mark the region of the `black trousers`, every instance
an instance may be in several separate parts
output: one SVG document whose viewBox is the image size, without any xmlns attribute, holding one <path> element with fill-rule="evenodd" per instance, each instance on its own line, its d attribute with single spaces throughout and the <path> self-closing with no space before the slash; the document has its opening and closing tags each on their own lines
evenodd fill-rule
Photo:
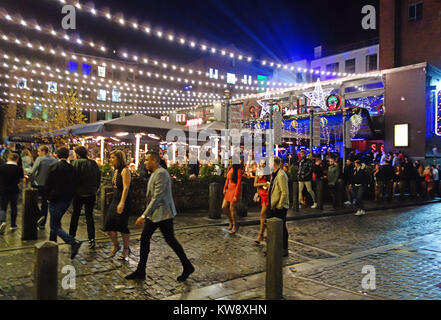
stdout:
<svg viewBox="0 0 441 320">
<path fill-rule="evenodd" d="M 330 197 L 331 197 L 332 204 L 334 209 L 336 209 L 338 205 L 337 198 L 337 190 L 338 186 L 336 185 L 328 185 Z"/>
<path fill-rule="evenodd" d="M 70 224 L 69 233 L 71 236 L 75 237 L 77 231 L 80 214 L 84 204 L 85 209 L 86 223 L 87 223 L 88 239 L 93 241 L 95 238 L 95 227 L 94 223 L 93 210 L 96 200 L 96 196 L 94 195 L 86 197 L 81 197 L 76 195 L 73 199 L 73 211 Z"/>
<path fill-rule="evenodd" d="M 159 228 L 167 243 L 174 251 L 179 258 L 183 266 L 184 267 L 189 265 L 190 263 L 182 247 L 175 237 L 173 223 L 173 219 L 164 220 L 157 223 L 152 222 L 150 219 L 146 219 L 144 225 L 143 231 L 141 237 L 140 257 L 138 267 L 137 269 L 143 271 L 145 270 L 150 250 L 150 241 L 152 236 L 158 227 Z"/>
<path fill-rule="evenodd" d="M 288 231 L 286 225 L 287 208 L 278 209 L 274 208 L 275 209 L 271 209 L 267 218 L 270 218 L 275 217 L 281 219 L 283 222 L 283 248 L 284 250 L 288 250 Z"/>
<path fill-rule="evenodd" d="M 0 217 L 0 220 L 6 220 L 6 215 L 8 204 L 10 204 L 11 212 L 11 227 L 16 227 L 17 213 L 17 205 L 19 193 L 3 193 L 1 197 L 1 201 L 0 203 L 1 207 L 0 210 L 2 210 L 3 211 L 5 216 L 4 219 Z M 4 221 L 0 221 L 0 223 L 2 222 L 6 222 Z"/>
</svg>

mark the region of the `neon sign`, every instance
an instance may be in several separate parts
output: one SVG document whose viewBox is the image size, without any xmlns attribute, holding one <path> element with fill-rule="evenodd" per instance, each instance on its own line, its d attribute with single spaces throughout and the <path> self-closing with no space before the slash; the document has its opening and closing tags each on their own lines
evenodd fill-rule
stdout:
<svg viewBox="0 0 441 320">
<path fill-rule="evenodd" d="M 441 90 L 439 90 L 437 96 L 437 103 L 435 113 L 435 134 L 439 136 L 441 136 Z"/>
</svg>

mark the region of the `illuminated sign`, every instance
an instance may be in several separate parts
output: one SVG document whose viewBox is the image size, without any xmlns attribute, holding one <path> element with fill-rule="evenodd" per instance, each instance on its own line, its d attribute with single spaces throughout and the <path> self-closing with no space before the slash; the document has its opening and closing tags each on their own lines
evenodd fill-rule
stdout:
<svg viewBox="0 0 441 320">
<path fill-rule="evenodd" d="M 186 125 L 187 126 L 194 126 L 201 125 L 203 121 L 202 118 L 199 118 L 195 119 L 187 120 Z"/>
<path fill-rule="evenodd" d="M 184 114 L 176 114 L 176 122 L 186 122 L 186 115 Z"/>
<path fill-rule="evenodd" d="M 437 96 L 437 102 L 435 114 L 435 133 L 436 135 L 441 136 L 441 90 L 439 90 Z"/>
<path fill-rule="evenodd" d="M 227 73 L 227 83 L 230 84 L 234 84 L 232 85 L 236 84 L 237 80 L 236 75 L 232 73 Z"/>
<path fill-rule="evenodd" d="M 394 146 L 397 147 L 408 147 L 408 145 L 409 129 L 408 124 L 396 124 L 398 125 L 394 125 Z"/>
</svg>

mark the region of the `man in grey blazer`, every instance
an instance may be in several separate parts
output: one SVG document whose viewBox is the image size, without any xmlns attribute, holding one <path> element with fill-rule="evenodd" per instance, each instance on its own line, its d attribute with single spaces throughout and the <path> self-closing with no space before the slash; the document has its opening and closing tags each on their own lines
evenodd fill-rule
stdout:
<svg viewBox="0 0 441 320">
<path fill-rule="evenodd" d="M 129 280 L 140 279 L 145 279 L 146 274 L 145 270 L 150 249 L 150 239 L 157 228 L 159 228 L 166 241 L 175 252 L 181 261 L 183 268 L 183 273 L 176 279 L 180 282 L 184 282 L 195 269 L 187 257 L 182 247 L 175 237 L 173 225 L 173 219 L 176 215 L 176 211 L 172 195 L 172 189 L 170 175 L 160 164 L 160 155 L 156 152 L 148 152 L 145 163 L 148 170 L 152 172 L 147 187 L 147 207 L 142 215 L 136 220 L 136 226 L 141 226 L 144 222 L 144 228 L 141 236 L 140 259 L 136 270 L 125 278 Z"/>
<path fill-rule="evenodd" d="M 284 170 L 280 168 L 281 163 L 281 159 L 275 156 L 274 161 L 274 171 L 271 178 L 270 190 L 269 193 L 270 211 L 267 218 L 276 217 L 282 219 L 283 223 L 283 248 L 284 250 L 283 255 L 284 257 L 288 256 L 288 233 L 286 225 L 286 219 L 287 211 L 289 207 L 289 199 L 288 178 Z"/>
</svg>

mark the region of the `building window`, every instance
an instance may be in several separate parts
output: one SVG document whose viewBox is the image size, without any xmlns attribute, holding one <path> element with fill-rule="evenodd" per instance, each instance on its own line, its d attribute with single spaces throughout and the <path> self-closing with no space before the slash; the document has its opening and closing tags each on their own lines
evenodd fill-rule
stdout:
<svg viewBox="0 0 441 320">
<path fill-rule="evenodd" d="M 409 5 L 408 10 L 408 21 L 414 21 L 412 22 L 418 21 L 422 19 L 423 9 L 423 3 L 421 2 L 417 3 L 414 3 Z"/>
<path fill-rule="evenodd" d="M 312 80 L 313 82 L 318 81 L 316 80 L 320 78 L 320 76 L 321 68 L 319 67 L 315 68 L 314 67 L 314 72 L 312 76 Z"/>
<path fill-rule="evenodd" d="M 377 54 L 373 54 L 371 55 L 367 55 L 366 58 L 366 72 L 373 71 L 373 70 L 377 70 Z"/>
<path fill-rule="evenodd" d="M 98 66 L 98 76 L 104 78 L 105 78 L 106 74 L 106 67 L 104 66 Z"/>
<path fill-rule="evenodd" d="M 326 74 L 326 79 L 331 79 L 336 77 L 336 75 L 332 75 L 333 72 L 334 73 L 338 73 L 339 71 L 339 64 L 338 62 L 336 63 L 328 64 L 326 67 L 326 71 L 330 73 L 332 74 L 327 75 Z"/>
<path fill-rule="evenodd" d="M 107 91 L 104 89 L 98 89 L 97 100 L 102 101 L 106 101 L 106 97 Z"/>
<path fill-rule="evenodd" d="M 112 92 L 112 102 L 121 102 L 121 94 L 120 90 L 116 89 L 113 89 Z"/>
<path fill-rule="evenodd" d="M 299 72 L 297 73 L 296 74 L 296 83 L 302 83 L 303 81 L 303 74 Z"/>
<path fill-rule="evenodd" d="M 120 113 L 118 112 L 112 112 L 112 119 L 115 119 L 120 117 Z"/>
<path fill-rule="evenodd" d="M 101 111 L 97 112 L 97 121 L 106 120 L 106 112 L 102 112 Z"/>
<path fill-rule="evenodd" d="M 354 57 L 353 59 L 349 59 L 345 61 L 345 73 L 349 73 L 351 74 L 355 73 L 355 70 L 356 60 Z"/>
<path fill-rule="evenodd" d="M 77 72 L 78 67 L 78 63 L 71 61 L 69 61 L 68 66 L 68 68 L 69 72 L 73 73 Z"/>
<path fill-rule="evenodd" d="M 82 67 L 84 76 L 85 75 L 90 75 L 91 73 L 91 65 L 87 64 L 83 64 Z"/>
<path fill-rule="evenodd" d="M 47 84 L 47 92 L 50 93 L 55 93 L 53 94 L 57 93 L 57 82 L 51 81 L 49 81 L 45 84 Z"/>
</svg>

